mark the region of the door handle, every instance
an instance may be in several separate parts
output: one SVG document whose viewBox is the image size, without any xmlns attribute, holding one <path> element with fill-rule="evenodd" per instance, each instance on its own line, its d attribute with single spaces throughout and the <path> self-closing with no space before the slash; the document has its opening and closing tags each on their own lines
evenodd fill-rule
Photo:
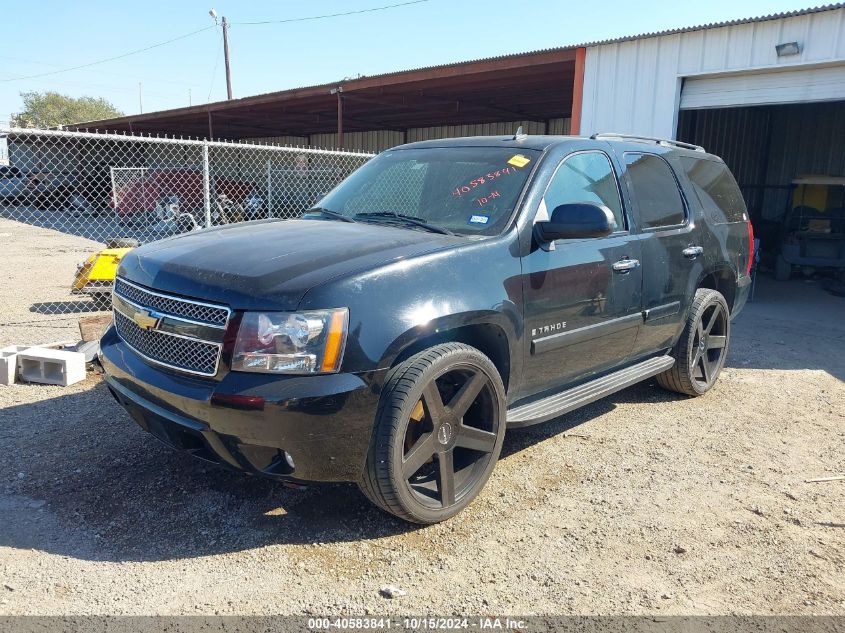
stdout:
<svg viewBox="0 0 845 633">
<path fill-rule="evenodd" d="M 625 274 L 639 267 L 640 263 L 639 260 L 626 258 L 618 261 L 613 264 L 612 267 L 614 271 L 621 274 Z"/>
<path fill-rule="evenodd" d="M 703 252 L 703 247 L 699 246 L 689 246 L 682 251 L 683 256 L 688 259 L 693 260 L 700 256 Z"/>
</svg>

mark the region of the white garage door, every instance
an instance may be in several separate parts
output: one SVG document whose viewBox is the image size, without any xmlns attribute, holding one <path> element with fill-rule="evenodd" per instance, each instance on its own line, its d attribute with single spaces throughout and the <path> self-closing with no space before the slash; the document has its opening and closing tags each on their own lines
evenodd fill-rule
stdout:
<svg viewBox="0 0 845 633">
<path fill-rule="evenodd" d="M 685 78 L 681 98 L 680 109 L 691 109 L 787 103 L 797 103 L 845 99 L 845 64 L 828 67 L 755 73 L 736 74 L 713 77 Z"/>
</svg>

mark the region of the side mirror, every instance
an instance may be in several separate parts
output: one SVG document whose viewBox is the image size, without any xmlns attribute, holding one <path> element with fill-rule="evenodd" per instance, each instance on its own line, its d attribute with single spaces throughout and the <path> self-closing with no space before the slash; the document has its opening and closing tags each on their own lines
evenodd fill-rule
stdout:
<svg viewBox="0 0 845 633">
<path fill-rule="evenodd" d="M 534 227 L 541 242 L 550 243 L 560 239 L 578 239 L 603 237 L 612 234 L 616 229 L 616 222 L 612 212 L 604 205 L 586 202 L 582 203 L 571 203 L 560 205 L 553 210 L 550 221 L 537 222 Z"/>
</svg>

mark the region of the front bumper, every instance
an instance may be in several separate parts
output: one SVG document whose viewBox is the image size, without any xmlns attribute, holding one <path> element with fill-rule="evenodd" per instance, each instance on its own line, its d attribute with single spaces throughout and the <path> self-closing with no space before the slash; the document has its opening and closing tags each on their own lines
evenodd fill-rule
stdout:
<svg viewBox="0 0 845 633">
<path fill-rule="evenodd" d="M 363 470 L 370 442 L 384 371 L 361 374 L 337 374 L 310 376 L 283 376 L 230 372 L 218 380 L 197 378 L 149 365 L 126 346 L 111 326 L 101 340 L 100 356 L 109 390 L 140 426 L 170 446 L 190 453 L 199 458 L 243 471 L 291 481 L 356 481 Z"/>
</svg>

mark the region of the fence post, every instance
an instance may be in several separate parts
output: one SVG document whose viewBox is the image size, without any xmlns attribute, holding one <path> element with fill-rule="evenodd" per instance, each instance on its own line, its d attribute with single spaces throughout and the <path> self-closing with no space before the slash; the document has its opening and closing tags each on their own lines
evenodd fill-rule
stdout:
<svg viewBox="0 0 845 633">
<path fill-rule="evenodd" d="M 205 218 L 205 225 L 207 229 L 212 226 L 211 211 L 209 160 L 209 147 L 208 142 L 204 142 L 202 147 L 203 163 L 203 195 Z"/>
</svg>

